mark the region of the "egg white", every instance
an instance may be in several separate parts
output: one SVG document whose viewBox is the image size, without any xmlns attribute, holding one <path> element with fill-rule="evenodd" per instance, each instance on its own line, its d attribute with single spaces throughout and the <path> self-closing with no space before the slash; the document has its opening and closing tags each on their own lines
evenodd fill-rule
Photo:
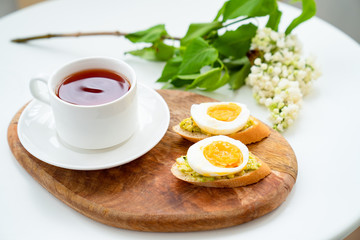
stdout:
<svg viewBox="0 0 360 240">
<path fill-rule="evenodd" d="M 208 133 L 217 135 L 224 134 L 224 135 L 234 133 L 242 129 L 246 124 L 250 116 L 250 112 L 246 106 L 246 105 L 240 103 L 232 102 L 233 103 L 238 105 L 241 109 L 240 114 L 232 121 L 227 122 L 218 120 L 208 115 L 207 111 L 209 107 L 221 104 L 229 104 L 230 102 L 207 102 L 209 103 L 193 104 L 191 108 L 191 115 L 198 127 L 204 131 Z"/>
<path fill-rule="evenodd" d="M 236 173 L 241 171 L 246 165 L 248 161 L 249 157 L 249 152 L 247 147 L 242 142 L 238 141 L 226 136 L 215 136 L 207 138 L 196 143 L 191 146 L 188 150 L 187 155 L 187 159 L 188 163 L 193 170 L 200 174 L 204 176 L 222 176 Z M 243 160 L 242 164 L 237 167 L 233 168 L 227 168 L 217 167 L 210 163 L 205 157 L 202 149 L 214 141 L 221 141 L 228 142 L 238 147 L 243 155 Z"/>
</svg>

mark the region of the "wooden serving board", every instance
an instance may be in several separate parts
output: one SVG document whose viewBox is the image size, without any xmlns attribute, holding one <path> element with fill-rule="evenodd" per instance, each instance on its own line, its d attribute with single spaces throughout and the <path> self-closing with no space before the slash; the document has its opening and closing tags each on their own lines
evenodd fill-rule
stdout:
<svg viewBox="0 0 360 240">
<path fill-rule="evenodd" d="M 16 159 L 30 175 L 52 194 L 69 206 L 86 216 L 102 223 L 116 227 L 127 229 L 143 231 L 168 232 L 199 231 L 229 227 L 249 221 L 264 215 L 275 209 L 286 199 L 296 180 L 297 174 L 297 162 L 292 148 L 280 134 L 272 130 L 270 136 L 262 141 L 248 146 L 250 150 L 270 165 L 273 171 L 269 176 L 257 183 L 250 186 L 226 189 L 198 187 L 179 180 L 172 176 L 170 169 L 176 158 L 186 154 L 188 147 L 193 144 L 183 139 L 171 130 L 172 126 L 184 118 L 189 116 L 190 106 L 195 103 L 214 101 L 214 99 L 188 92 L 169 90 L 159 90 L 170 108 L 171 118 L 170 126 L 162 140 L 151 151 L 139 158 L 127 164 L 106 170 L 86 171 L 69 170 L 50 165 L 39 160 L 27 152 L 20 143 L 17 133 L 17 122 L 24 108 L 15 115 L 8 129 L 8 143 Z"/>
</svg>

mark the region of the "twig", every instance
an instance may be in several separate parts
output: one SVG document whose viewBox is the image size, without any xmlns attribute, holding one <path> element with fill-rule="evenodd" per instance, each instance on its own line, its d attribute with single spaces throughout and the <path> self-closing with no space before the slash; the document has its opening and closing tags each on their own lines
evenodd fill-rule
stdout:
<svg viewBox="0 0 360 240">
<path fill-rule="evenodd" d="M 106 35 L 117 36 L 125 36 L 129 33 L 127 33 L 116 31 L 112 32 L 87 32 L 81 33 L 83 32 L 74 33 L 54 34 L 50 34 L 40 35 L 23 38 L 12 39 L 11 41 L 17 43 L 25 43 L 32 40 L 42 39 L 46 39 L 58 37 L 72 37 L 91 36 L 102 36 Z M 180 38 L 168 36 L 164 37 L 167 39 L 180 40 Z"/>
</svg>

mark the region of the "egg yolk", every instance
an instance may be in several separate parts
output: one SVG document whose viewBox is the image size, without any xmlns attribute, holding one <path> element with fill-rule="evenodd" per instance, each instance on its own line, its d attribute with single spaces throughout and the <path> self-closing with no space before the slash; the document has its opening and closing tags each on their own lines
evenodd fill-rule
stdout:
<svg viewBox="0 0 360 240">
<path fill-rule="evenodd" d="M 231 168 L 238 167 L 243 161 L 243 157 L 242 153 L 238 147 L 228 142 L 220 141 L 214 141 L 203 148 L 203 153 L 205 158 L 213 165 L 218 167 L 227 168 Z"/>
<path fill-rule="evenodd" d="M 241 107 L 234 103 L 229 103 L 227 104 L 219 104 L 212 106 L 211 106 L 207 109 L 207 113 L 209 116 L 218 120 L 221 121 L 229 122 L 234 120 L 238 117 L 241 112 Z"/>
</svg>

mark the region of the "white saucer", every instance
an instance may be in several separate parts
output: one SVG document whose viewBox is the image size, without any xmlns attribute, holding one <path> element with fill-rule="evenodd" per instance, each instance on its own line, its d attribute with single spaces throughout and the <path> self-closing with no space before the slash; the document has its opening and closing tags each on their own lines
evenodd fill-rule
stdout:
<svg viewBox="0 0 360 240">
<path fill-rule="evenodd" d="M 80 170 L 94 170 L 110 168 L 127 163 L 141 156 L 150 150 L 162 139 L 168 128 L 170 120 L 170 115 L 168 107 L 163 98 L 155 91 L 139 83 L 138 88 L 139 116 L 139 128 L 129 140 L 117 146 L 110 148 L 98 150 L 85 150 L 72 148 L 62 143 L 57 136 L 56 132 L 54 119 L 51 110 L 49 106 L 38 101 L 34 100 L 25 108 L 20 117 L 18 124 L 18 135 L 21 143 L 27 151 L 37 158 L 49 164 L 67 169 Z"/>
</svg>

